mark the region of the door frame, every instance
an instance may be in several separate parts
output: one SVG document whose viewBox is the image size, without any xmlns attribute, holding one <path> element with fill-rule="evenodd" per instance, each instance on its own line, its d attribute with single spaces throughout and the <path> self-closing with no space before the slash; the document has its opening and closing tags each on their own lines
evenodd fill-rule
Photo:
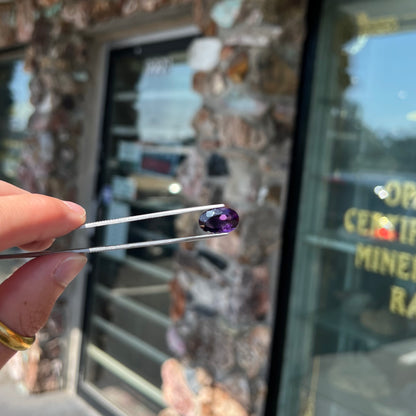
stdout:
<svg viewBox="0 0 416 416">
<path fill-rule="evenodd" d="M 84 115 L 85 123 L 83 135 L 80 143 L 78 177 L 79 201 L 87 210 L 87 221 L 95 219 L 96 202 L 95 197 L 99 171 L 99 164 L 103 134 L 108 67 L 111 51 L 136 45 L 152 43 L 199 35 L 199 29 L 193 22 L 192 10 L 189 5 L 185 7 L 179 7 L 174 10 L 163 11 L 152 14 L 142 14 L 134 19 L 126 18 L 92 30 L 86 34 L 90 38 L 88 53 L 90 57 L 90 64 L 88 69 L 90 77 L 86 98 Z M 87 277 L 87 271 L 82 278 L 78 280 L 83 282 L 76 289 L 70 309 L 73 313 L 69 341 L 67 364 L 68 371 L 66 379 L 67 389 L 73 393 L 78 395 L 103 414 L 114 415 L 125 415 L 120 410 L 109 402 L 90 385 L 81 379 L 80 369 L 83 340 L 84 321 L 88 313 L 88 299 L 89 291 Z M 77 241 L 78 245 L 88 244 L 88 236 L 83 236 L 84 241 Z"/>
<path fill-rule="evenodd" d="M 267 393 L 264 411 L 264 416 L 284 416 L 278 414 L 279 395 L 281 390 L 281 383 L 286 337 L 289 302 L 291 290 L 291 283 L 296 239 L 296 232 L 299 210 L 302 177 L 311 99 L 312 83 L 314 72 L 314 66 L 323 0 L 308 0 L 305 23 L 306 31 L 300 74 L 300 80 L 297 97 L 296 115 L 294 125 L 293 145 L 291 155 L 291 166 L 289 176 L 288 194 L 286 199 L 285 216 L 283 223 L 282 244 L 280 257 L 281 261 L 277 271 L 276 286 L 274 295 L 275 309 L 273 315 L 273 332 L 269 358 L 269 370 L 267 384 Z"/>
</svg>

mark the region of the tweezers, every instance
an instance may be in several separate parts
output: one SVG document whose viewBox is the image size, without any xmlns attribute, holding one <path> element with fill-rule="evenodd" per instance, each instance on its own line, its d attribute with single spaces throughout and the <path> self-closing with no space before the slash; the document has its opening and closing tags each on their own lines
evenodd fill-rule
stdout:
<svg viewBox="0 0 416 416">
<path fill-rule="evenodd" d="M 7 259 L 19 259 L 40 257 L 51 254 L 66 253 L 82 253 L 89 254 L 114 250 L 125 249 L 132 249 L 155 246 L 196 241 L 224 236 L 228 234 L 226 231 L 225 233 L 207 233 L 199 235 L 163 239 L 114 245 L 85 248 L 56 250 L 50 250 L 30 252 L 25 252 L 9 254 L 0 254 L 0 260 Z M 140 221 L 164 217 L 184 214 L 197 211 L 203 211 L 225 207 L 224 203 L 209 205 L 183 208 L 125 217 L 121 218 L 105 220 L 87 223 L 78 228 L 78 230 L 87 229 L 130 222 Z"/>
</svg>

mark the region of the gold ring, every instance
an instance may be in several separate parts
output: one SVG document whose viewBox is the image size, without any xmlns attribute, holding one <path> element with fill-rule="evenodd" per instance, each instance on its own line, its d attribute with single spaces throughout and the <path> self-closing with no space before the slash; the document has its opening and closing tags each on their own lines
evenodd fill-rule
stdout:
<svg viewBox="0 0 416 416">
<path fill-rule="evenodd" d="M 34 342 L 36 338 L 35 336 L 28 337 L 22 336 L 18 334 L 9 328 L 3 323 L 0 320 L 0 343 L 13 350 L 18 351 L 22 351 L 28 349 Z"/>
</svg>

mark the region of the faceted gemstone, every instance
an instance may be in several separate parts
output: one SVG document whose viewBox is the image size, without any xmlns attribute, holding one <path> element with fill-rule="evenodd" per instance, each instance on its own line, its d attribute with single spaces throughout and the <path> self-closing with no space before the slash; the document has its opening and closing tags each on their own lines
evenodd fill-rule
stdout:
<svg viewBox="0 0 416 416">
<path fill-rule="evenodd" d="M 222 233 L 229 232 L 233 230 L 237 227 L 239 221 L 239 217 L 236 211 L 226 207 L 222 208 L 217 208 L 206 211 L 202 213 L 199 219 L 199 224 L 202 230 L 209 232 L 218 233 Z"/>
</svg>

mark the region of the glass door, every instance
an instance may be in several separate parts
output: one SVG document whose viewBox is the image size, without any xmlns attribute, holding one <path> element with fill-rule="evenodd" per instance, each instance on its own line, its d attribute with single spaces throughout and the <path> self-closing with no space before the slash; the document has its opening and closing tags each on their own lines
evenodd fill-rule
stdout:
<svg viewBox="0 0 416 416">
<path fill-rule="evenodd" d="M 416 68 L 416 56 L 411 52 L 416 42 L 416 4 L 409 0 L 388 1 L 384 0 L 327 0 L 323 3 L 313 76 L 294 257 L 292 263 L 292 278 L 278 415 L 286 416 L 347 416 L 414 415 L 416 355 L 416 130 L 416 92 L 413 80 Z"/>
<path fill-rule="evenodd" d="M 106 106 L 103 131 L 103 143 L 98 191 L 98 218 L 115 218 L 183 207 L 186 202 L 181 194 L 181 187 L 175 180 L 176 169 L 194 144 L 194 132 L 191 125 L 192 118 L 201 104 L 199 96 L 192 91 L 192 72 L 186 61 L 186 50 L 192 38 L 184 37 L 161 42 L 140 44 L 130 47 L 110 50 Z M 94 258 L 87 298 L 86 331 L 81 368 L 81 393 L 101 404 L 104 410 L 110 408 L 126 415 L 156 415 L 164 406 L 161 390 L 160 366 L 169 356 L 165 336 L 169 321 L 169 284 L 173 274 L 174 246 L 162 246 L 128 251 L 121 250 L 98 255 Z M 107 245 L 175 237 L 173 216 L 150 221 L 108 227 L 96 235 L 94 244 Z"/>
</svg>

